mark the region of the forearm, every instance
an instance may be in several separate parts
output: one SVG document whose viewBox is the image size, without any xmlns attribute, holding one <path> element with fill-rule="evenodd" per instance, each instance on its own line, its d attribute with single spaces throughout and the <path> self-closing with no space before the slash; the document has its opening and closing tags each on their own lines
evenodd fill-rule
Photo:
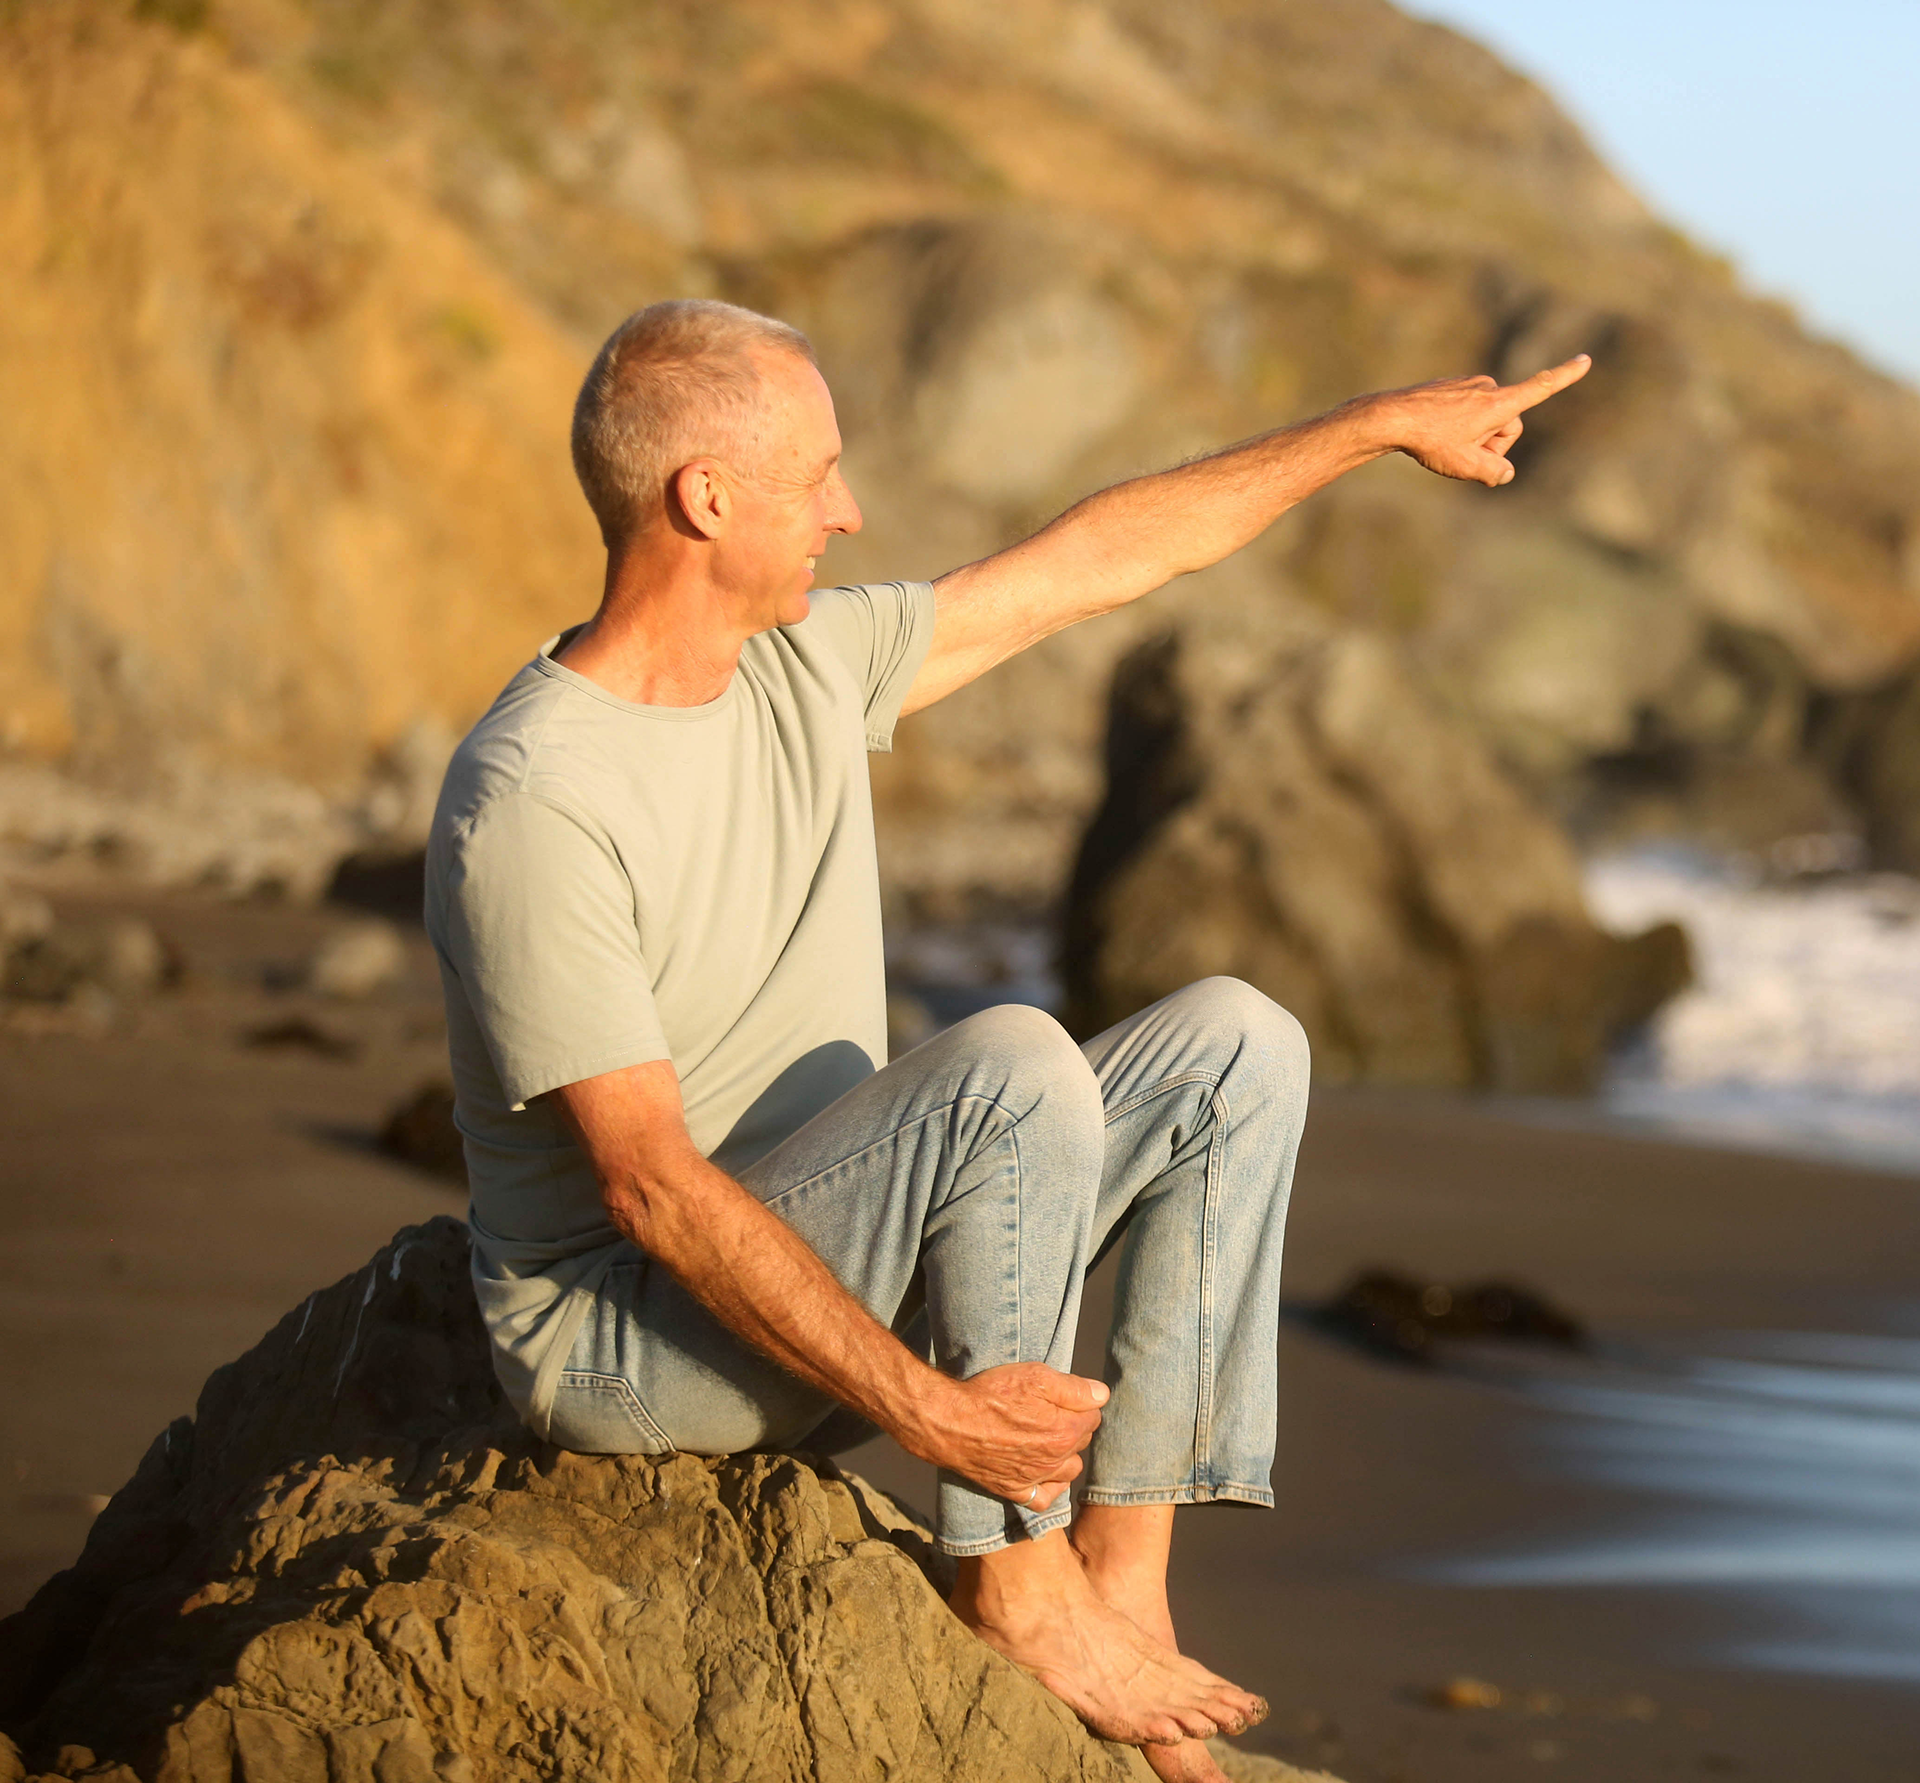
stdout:
<svg viewBox="0 0 1920 1783">
<path fill-rule="evenodd" d="M 1393 440 L 1375 416 L 1372 398 L 1358 398 L 1326 414 L 1281 428 L 1171 469 L 1112 486 L 1073 506 L 1023 546 L 1050 575 L 1082 589 L 1083 618 L 1111 610 L 1188 573 L 1213 565 L 1250 543 L 1290 509 L 1348 472 L 1393 450 Z"/>
<path fill-rule="evenodd" d="M 1170 470 L 1130 480 L 1083 499 L 1025 542 L 940 578 L 934 648 L 903 709 L 917 711 L 1010 656 L 1071 624 L 1112 611 L 1180 576 L 1222 560 L 1255 539 L 1286 511 L 1350 470 L 1395 449 L 1374 398 L 1359 398 L 1323 416 L 1291 425 Z"/>
<path fill-rule="evenodd" d="M 612 1222 L 741 1339 L 804 1381 L 865 1416 L 914 1453 L 924 1454 L 952 1383 L 913 1353 L 865 1310 L 799 1236 L 740 1184 L 694 1154 L 675 1167 L 672 1182 L 646 1183 L 633 1173 L 602 1185 Z"/>
</svg>

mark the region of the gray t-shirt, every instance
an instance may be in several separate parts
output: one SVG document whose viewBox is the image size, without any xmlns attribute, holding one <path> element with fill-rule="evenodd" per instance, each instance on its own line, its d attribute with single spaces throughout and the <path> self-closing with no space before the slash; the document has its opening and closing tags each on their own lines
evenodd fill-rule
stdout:
<svg viewBox="0 0 1920 1783">
<path fill-rule="evenodd" d="M 724 693 L 697 708 L 643 706 L 621 699 L 552 659 L 559 637 L 517 674 L 452 757 L 427 853 L 426 923 L 442 968 L 457 1107 L 471 1182 L 475 1282 L 503 1386 L 519 1410 L 544 1434 L 557 1379 L 605 1270 L 631 1251 L 608 1224 L 591 1166 L 542 1092 L 639 1062 L 672 1060 L 695 1144 L 724 1169 L 744 1169 L 884 1062 L 886 1025 L 881 920 L 865 751 L 888 749 L 900 705 L 932 638 L 934 598 L 926 583 L 816 591 L 808 620 L 750 638 Z"/>
</svg>

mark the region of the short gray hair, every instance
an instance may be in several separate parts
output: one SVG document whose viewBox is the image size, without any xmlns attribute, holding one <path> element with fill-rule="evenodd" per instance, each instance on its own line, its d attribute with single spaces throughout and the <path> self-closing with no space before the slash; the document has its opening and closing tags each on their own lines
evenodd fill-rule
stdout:
<svg viewBox="0 0 1920 1783">
<path fill-rule="evenodd" d="M 693 459 L 709 455 L 739 464 L 742 451 L 750 451 L 765 395 L 753 354 L 755 348 L 790 352 L 816 364 L 811 344 L 799 330 L 779 321 L 719 300 L 680 299 L 654 303 L 626 319 L 601 348 L 579 392 L 572 420 L 571 449 L 576 473 L 609 547 L 641 523 L 662 500 L 668 478 Z"/>
</svg>

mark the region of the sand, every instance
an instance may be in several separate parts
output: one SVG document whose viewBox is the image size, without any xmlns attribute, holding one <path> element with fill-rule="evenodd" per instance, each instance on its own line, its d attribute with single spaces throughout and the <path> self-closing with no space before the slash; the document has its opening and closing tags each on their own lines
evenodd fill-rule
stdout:
<svg viewBox="0 0 1920 1783">
<path fill-rule="evenodd" d="M 1404 1577 L 1419 1562 L 1614 1525 L 1634 1513 L 1629 1496 L 1543 1464 L 1537 1413 L 1520 1397 L 1467 1374 L 1396 1369 L 1291 1325 L 1283 1337 L 1279 1511 L 1206 1510 L 1184 1516 L 1176 1556 L 1177 1607 L 1194 1651 L 1273 1697 L 1277 1713 L 1252 1744 L 1365 1783 L 1733 1776 L 1790 1783 L 1920 1778 L 1920 1691 L 1739 1670 L 1713 1654 L 1775 1613 L 1751 1598 L 1676 1589 L 1466 1588 Z M 11 1608 L 79 1548 L 96 1498 L 118 1487 L 153 1434 L 191 1404 L 206 1372 L 243 1349 L 308 1290 L 353 1268 L 399 1225 L 460 1206 L 458 1192 L 381 1156 L 370 1143 L 385 1110 L 439 1065 L 435 985 L 417 934 L 404 989 L 364 1005 L 328 1006 L 260 984 L 302 959 L 338 914 L 177 898 L 139 903 L 187 954 L 191 981 L 102 1036 L 0 1034 L 0 1607 Z M 1386 1262 L 1445 1279 L 1508 1273 L 1533 1282 L 1604 1331 L 1677 1343 L 1724 1328 L 1876 1331 L 1912 1305 L 1920 1183 L 1896 1176 L 1585 1132 L 1451 1099 L 1350 1092 L 1317 1096 L 1290 1228 L 1287 1294 L 1295 1302 L 1326 1295 L 1356 1266 Z M 242 1029 L 302 1012 L 365 1049 L 353 1062 L 240 1048 Z M 1499 1709 L 1438 1710 L 1422 1693 L 1459 1675 L 1500 1687 Z M 925 1499 L 914 1464 L 874 1444 L 851 1463 Z"/>
</svg>

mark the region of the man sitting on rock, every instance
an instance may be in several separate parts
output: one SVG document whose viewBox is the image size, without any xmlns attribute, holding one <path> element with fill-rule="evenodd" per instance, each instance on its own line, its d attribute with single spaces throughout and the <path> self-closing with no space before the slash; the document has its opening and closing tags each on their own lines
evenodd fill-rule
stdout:
<svg viewBox="0 0 1920 1783">
<path fill-rule="evenodd" d="M 1474 377 L 1353 400 L 1326 416 L 1089 497 L 1022 544 L 927 583 L 810 590 L 827 540 L 862 524 L 843 477 L 833 405 L 804 336 L 781 324 L 720 303 L 683 301 L 639 311 L 600 350 L 574 411 L 573 459 L 609 551 L 603 597 L 593 619 L 545 644 L 461 745 L 448 773 L 429 845 L 427 919 L 442 967 L 472 1199 L 474 1277 L 503 1387 L 536 1433 L 585 1452 L 718 1453 L 815 1445 L 840 1407 L 938 1467 L 939 1544 L 959 1561 L 954 1612 L 1108 1738 L 1143 1744 L 1162 1776 L 1217 1777 L 1200 1739 L 1259 1720 L 1264 1703 L 1177 1653 L 1164 1585 L 1175 1505 L 1271 1502 L 1281 1232 L 1309 1088 L 1307 1048 L 1295 1019 L 1244 983 L 1213 978 L 1167 998 L 1081 1046 L 1038 1009 L 1002 1006 L 971 1017 L 887 1065 L 881 919 L 865 751 L 888 748 L 894 725 L 1037 641 L 1227 556 L 1334 477 L 1396 449 L 1453 478 L 1503 484 L 1522 411 L 1583 375 L 1583 359 L 1508 389 Z M 1114 1244 L 1122 1251 L 1104 1383 L 1068 1373 L 1085 1272 Z"/>
</svg>

